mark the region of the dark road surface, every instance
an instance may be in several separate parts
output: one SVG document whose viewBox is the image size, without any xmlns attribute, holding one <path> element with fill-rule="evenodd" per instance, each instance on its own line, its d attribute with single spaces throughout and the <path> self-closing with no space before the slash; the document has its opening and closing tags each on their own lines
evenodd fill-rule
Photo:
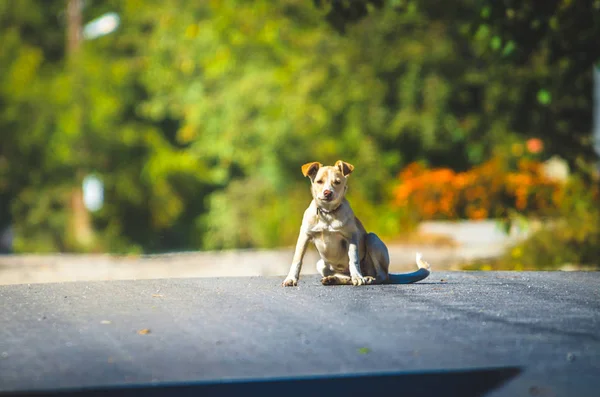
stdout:
<svg viewBox="0 0 600 397">
<path fill-rule="evenodd" d="M 68 283 L 0 286 L 0 396 L 20 391 L 91 388 L 127 385 L 174 386 L 196 382 L 221 380 L 280 379 L 274 383 L 238 385 L 239 389 L 226 391 L 231 395 L 246 391 L 268 395 L 320 395 L 314 389 L 326 390 L 325 380 L 341 374 L 348 378 L 337 380 L 359 394 L 366 384 L 375 395 L 401 395 L 393 387 L 406 387 L 409 395 L 563 396 L 600 396 L 600 273 L 586 272 L 470 272 L 434 272 L 428 279 L 413 285 L 323 287 L 315 276 L 303 277 L 298 288 L 280 288 L 281 278 L 208 278 Z M 501 367 L 496 380 L 475 370 Z M 206 395 L 223 395 L 224 389 L 204 389 Z M 376 376 L 362 383 L 354 374 Z M 185 387 L 173 395 L 187 395 Z M 301 380 L 296 384 L 285 381 L 291 378 Z"/>
</svg>

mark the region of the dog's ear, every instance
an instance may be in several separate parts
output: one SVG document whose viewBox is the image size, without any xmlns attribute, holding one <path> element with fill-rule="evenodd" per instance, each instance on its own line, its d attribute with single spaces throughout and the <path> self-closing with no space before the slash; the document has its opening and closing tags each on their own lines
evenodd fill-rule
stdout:
<svg viewBox="0 0 600 397">
<path fill-rule="evenodd" d="M 352 173 L 354 169 L 353 165 L 348 163 L 341 160 L 339 160 L 335 163 L 335 167 L 336 167 L 341 171 L 344 176 L 347 176 Z"/>
<path fill-rule="evenodd" d="M 322 164 L 318 162 L 309 162 L 311 163 L 304 164 L 301 169 L 304 176 L 313 179 L 321 166 L 322 168 Z"/>
</svg>

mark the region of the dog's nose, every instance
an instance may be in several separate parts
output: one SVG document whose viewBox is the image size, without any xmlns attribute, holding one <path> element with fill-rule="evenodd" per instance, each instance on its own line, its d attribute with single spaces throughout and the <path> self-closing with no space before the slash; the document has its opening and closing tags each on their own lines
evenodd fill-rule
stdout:
<svg viewBox="0 0 600 397">
<path fill-rule="evenodd" d="M 332 196 L 333 192 L 330 190 L 325 190 L 324 189 L 323 194 L 326 198 L 330 198 Z"/>
</svg>

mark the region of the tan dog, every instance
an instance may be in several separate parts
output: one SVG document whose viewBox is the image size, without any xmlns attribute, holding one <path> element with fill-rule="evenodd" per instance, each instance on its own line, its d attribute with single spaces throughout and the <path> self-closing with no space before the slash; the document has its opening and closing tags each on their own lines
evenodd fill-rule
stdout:
<svg viewBox="0 0 600 397">
<path fill-rule="evenodd" d="M 355 216 L 345 196 L 347 188 L 347 180 L 354 168 L 351 164 L 339 160 L 332 166 L 325 166 L 315 161 L 302 166 L 303 174 L 311 179 L 313 200 L 304 215 L 291 268 L 282 286 L 297 286 L 304 255 L 310 240 L 314 243 L 321 258 L 317 263 L 317 269 L 321 276 L 323 285 L 344 284 L 360 285 L 385 283 L 402 284 L 417 282 L 430 275 L 429 264 L 423 261 L 419 252 L 416 258 L 419 269 L 413 273 L 392 275 L 388 273 L 389 263 L 389 254 L 386 246 L 376 234 L 366 232 L 362 224 Z"/>
</svg>

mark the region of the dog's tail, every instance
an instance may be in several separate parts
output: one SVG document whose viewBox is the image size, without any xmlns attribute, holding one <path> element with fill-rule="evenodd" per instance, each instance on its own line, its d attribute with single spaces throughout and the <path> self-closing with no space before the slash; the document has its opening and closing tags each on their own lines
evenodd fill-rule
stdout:
<svg viewBox="0 0 600 397">
<path fill-rule="evenodd" d="M 419 268 L 417 271 L 411 273 L 399 274 L 390 274 L 387 283 L 390 284 L 408 284 L 417 282 L 422 280 L 426 278 L 430 275 L 430 266 L 427 262 L 422 259 L 422 254 L 418 252 L 416 254 L 416 262 Z"/>
</svg>

